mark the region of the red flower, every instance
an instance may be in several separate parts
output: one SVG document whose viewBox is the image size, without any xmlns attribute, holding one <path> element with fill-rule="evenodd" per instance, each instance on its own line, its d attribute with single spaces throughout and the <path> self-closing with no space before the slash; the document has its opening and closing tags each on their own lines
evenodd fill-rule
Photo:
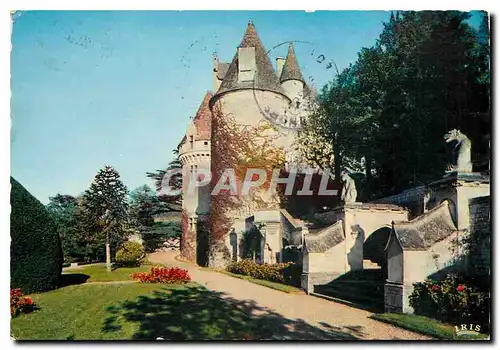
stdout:
<svg viewBox="0 0 500 350">
<path fill-rule="evenodd" d="M 457 287 L 457 291 L 459 292 L 463 292 L 465 289 L 466 288 L 462 285 L 460 285 Z"/>
<path fill-rule="evenodd" d="M 10 304 L 11 316 L 14 317 L 21 313 L 27 313 L 33 311 L 34 301 L 29 297 L 23 297 L 22 292 L 19 288 L 11 289 L 10 295 L 11 293 Z"/>
<path fill-rule="evenodd" d="M 137 280 L 141 283 L 185 283 L 191 280 L 187 270 L 185 270 L 175 267 L 168 268 L 162 267 L 152 267 L 150 272 L 148 274 L 147 272 L 135 273 L 131 275 L 132 278 Z"/>
<path fill-rule="evenodd" d="M 12 299 L 13 296 L 14 297 L 20 297 L 22 296 L 22 292 L 20 288 L 15 288 L 17 289 L 12 289 L 10 293 Z"/>
<path fill-rule="evenodd" d="M 439 290 L 439 286 L 437 285 L 432 285 L 431 290 L 432 291 L 434 292 Z"/>
</svg>

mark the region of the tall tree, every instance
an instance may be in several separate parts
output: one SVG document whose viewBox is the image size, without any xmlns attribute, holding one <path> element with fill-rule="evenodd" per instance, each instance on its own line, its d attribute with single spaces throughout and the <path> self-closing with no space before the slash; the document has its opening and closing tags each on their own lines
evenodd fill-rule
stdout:
<svg viewBox="0 0 500 350">
<path fill-rule="evenodd" d="M 81 227 L 81 223 L 78 217 L 79 208 L 77 199 L 74 196 L 58 194 L 55 196 L 49 198 L 50 202 L 47 206 L 47 209 L 56 223 L 58 232 L 61 240 L 65 261 L 76 259 L 83 258 L 85 254 L 82 246 Z"/>
<path fill-rule="evenodd" d="M 117 243 L 122 241 L 127 232 L 128 217 L 127 214 L 128 204 L 126 199 L 128 192 L 127 188 L 120 179 L 119 173 L 111 166 L 105 165 L 98 173 L 91 184 L 89 189 L 84 192 L 84 205 L 91 217 L 96 219 L 100 230 L 105 235 L 106 260 L 107 270 L 111 271 L 111 242 Z"/>
<path fill-rule="evenodd" d="M 167 222 L 159 221 L 155 221 L 155 217 L 160 216 L 165 213 L 169 212 L 169 207 L 159 199 L 156 193 L 148 185 L 143 185 L 132 191 L 130 195 L 130 203 L 129 207 L 130 219 L 132 226 L 141 234 L 146 251 L 151 252 L 161 247 L 164 243 L 170 239 L 175 239 L 180 237 L 181 230 L 180 227 L 180 219 L 176 220 L 174 219 Z"/>
<path fill-rule="evenodd" d="M 366 175 L 367 181 L 376 191 L 371 192 L 371 198 L 389 195 L 410 186 L 426 183 L 442 176 L 445 169 L 449 151 L 441 137 L 452 128 L 461 129 L 473 142 L 473 162 L 476 170 L 483 170 L 488 167 L 489 138 L 490 128 L 488 19 L 484 16 L 478 32 L 468 22 L 469 14 L 457 11 L 405 11 L 391 15 L 376 43 L 371 48 L 363 48 L 358 55 L 357 61 L 341 73 L 322 90 L 319 113 L 312 113 L 309 123 L 330 148 L 333 156 L 336 173 L 344 166 L 355 170 L 359 166 Z M 312 151 L 316 150 L 304 143 Z"/>
<path fill-rule="evenodd" d="M 168 185 L 173 189 L 182 189 L 182 173 L 179 171 L 183 168 L 180 162 L 177 158 L 170 162 L 166 169 L 160 169 L 153 172 L 149 172 L 145 175 L 151 179 L 155 182 L 156 191 L 159 193 L 158 198 L 160 202 L 164 204 L 162 208 L 166 211 L 182 212 L 182 195 L 180 194 L 175 196 L 162 194 L 163 186 Z M 172 172 L 170 177 L 168 179 L 168 184 L 166 183 L 166 179 L 165 175 L 169 172 Z"/>
</svg>

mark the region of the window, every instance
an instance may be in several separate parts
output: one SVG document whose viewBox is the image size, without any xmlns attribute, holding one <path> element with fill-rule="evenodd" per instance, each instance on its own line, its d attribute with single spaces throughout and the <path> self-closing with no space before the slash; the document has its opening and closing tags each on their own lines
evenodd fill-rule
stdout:
<svg viewBox="0 0 500 350">
<path fill-rule="evenodd" d="M 193 144 L 194 142 L 193 137 L 194 136 L 190 135 L 190 144 L 191 148 L 193 148 Z"/>
</svg>

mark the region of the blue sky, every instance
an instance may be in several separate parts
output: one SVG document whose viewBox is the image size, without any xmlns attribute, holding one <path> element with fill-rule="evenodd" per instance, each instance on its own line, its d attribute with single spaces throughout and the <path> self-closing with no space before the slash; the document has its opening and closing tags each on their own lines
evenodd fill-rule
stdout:
<svg viewBox="0 0 500 350">
<path fill-rule="evenodd" d="M 267 51 L 283 42 L 294 41 L 299 62 L 306 78 L 313 77 L 315 86 L 320 87 L 333 77 L 333 69 L 326 69 L 326 64 L 333 59 L 340 70 L 356 60 L 357 52 L 364 46 L 373 45 L 390 13 L 381 11 L 314 12 L 284 11 L 275 12 L 223 11 L 182 12 L 176 11 L 112 11 L 34 11 L 24 12 L 14 21 L 12 37 L 11 74 L 12 99 L 11 104 L 11 174 L 42 202 L 47 203 L 49 197 L 59 193 L 77 195 L 87 189 L 98 170 L 105 164 L 113 165 L 120 173 L 125 184 L 131 190 L 143 184 L 153 184 L 146 176 L 146 172 L 164 168 L 173 157 L 172 152 L 184 134 L 189 119 L 196 111 L 206 91 L 212 89 L 212 52 L 217 51 L 220 60 L 230 62 L 244 33 L 249 19 L 253 21 Z M 281 45 L 270 52 L 271 59 L 286 55 L 287 45 Z M 326 60 L 320 64 L 315 59 L 322 54 Z"/>
</svg>

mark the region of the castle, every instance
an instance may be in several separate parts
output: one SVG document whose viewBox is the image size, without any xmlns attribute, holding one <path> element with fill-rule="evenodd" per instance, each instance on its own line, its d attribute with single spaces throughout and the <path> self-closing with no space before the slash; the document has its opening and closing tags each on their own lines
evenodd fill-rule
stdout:
<svg viewBox="0 0 500 350">
<path fill-rule="evenodd" d="M 191 174 L 196 171 L 209 170 L 211 165 L 212 115 L 215 105 L 219 103 L 225 115 L 231 115 L 239 126 L 257 126 L 265 122 L 270 123 L 275 131 L 272 143 L 285 150 L 287 164 L 293 161 L 293 143 L 302 120 L 306 115 L 306 108 L 311 102 L 314 91 L 306 82 L 302 75 L 292 42 L 289 44 L 286 58 L 278 57 L 274 68 L 251 20 L 235 55 L 230 63 L 221 62 L 217 56 L 213 56 L 213 92 L 207 91 L 196 114 L 188 126 L 186 133 L 178 147 L 178 155 L 185 174 Z M 183 238 L 181 242 L 183 255 L 190 260 L 195 260 L 197 253 L 197 233 L 201 224 L 205 223 L 209 220 L 210 210 L 210 192 L 208 186 L 198 188 L 193 192 L 188 193 L 189 176 L 185 176 L 183 183 L 183 206 L 185 226 Z M 273 216 L 273 220 L 280 221 L 282 215 L 273 208 L 274 212 L 249 212 L 242 216 L 234 215 L 233 232 L 243 232 L 249 227 L 248 218 L 258 222 L 260 215 Z M 264 261 L 280 261 L 274 254 L 282 249 L 282 242 L 267 239 L 262 243 L 275 253 L 266 257 L 259 257 Z M 239 243 L 231 242 L 228 234 L 227 246 L 236 256 Z M 285 212 L 291 227 L 296 229 L 297 223 Z"/>
<path fill-rule="evenodd" d="M 413 284 L 453 267 L 463 268 L 456 260 L 459 255 L 461 241 L 468 230 L 477 231 L 482 227 L 489 231 L 490 220 L 489 193 L 489 175 L 472 172 L 471 166 L 459 166 L 470 162 L 470 142 L 464 143 L 463 160 L 442 178 L 427 185 L 368 203 L 357 202 L 355 187 L 350 191 L 354 194 L 328 212 L 314 212 L 316 218 L 322 221 L 321 227 L 295 218 L 286 210 L 280 198 L 267 197 L 257 203 L 253 197 L 236 199 L 241 203 L 247 200 L 238 210 L 223 210 L 229 217 L 229 226 L 213 219 L 217 208 L 226 204 L 218 197 L 212 196 L 210 186 L 196 187 L 194 192 L 189 190 L 193 180 L 192 174 L 206 173 L 213 174 L 218 170 L 220 153 L 214 145 L 221 142 L 221 135 L 216 127 L 221 118 L 234 121 L 240 131 L 267 125 L 272 126 L 264 138 L 271 141 L 271 149 L 261 148 L 260 159 L 277 149 L 284 150 L 282 168 L 286 170 L 301 164 L 293 146 L 304 119 L 315 105 L 314 92 L 303 77 L 291 42 L 286 58 L 277 58 L 274 68 L 258 36 L 254 24 L 250 23 L 231 63 L 221 62 L 214 56 L 213 79 L 213 93 L 208 91 L 178 148 L 179 159 L 183 168 L 183 231 L 181 239 L 181 256 L 202 265 L 222 267 L 229 261 L 248 257 L 245 246 L 250 233 L 255 232 L 253 259 L 262 263 L 271 263 L 293 261 L 302 267 L 301 286 L 305 291 L 348 300 L 354 296 L 364 302 L 377 302 L 387 311 L 412 312 L 409 302 Z M 222 232 L 220 243 L 224 249 L 207 258 L 207 247 L 214 247 L 214 228 Z M 448 140 L 467 138 L 457 130 L 453 130 L 444 137 Z M 481 266 L 488 266 L 489 254 L 486 247 L 480 255 Z M 300 196 L 300 206 L 308 207 L 307 196 Z M 232 158 L 235 166 L 242 158 L 240 153 Z M 361 272 L 364 280 L 348 280 Z M 373 294 L 358 293 L 359 286 Z M 412 215 L 407 208 L 420 208 Z"/>
</svg>

